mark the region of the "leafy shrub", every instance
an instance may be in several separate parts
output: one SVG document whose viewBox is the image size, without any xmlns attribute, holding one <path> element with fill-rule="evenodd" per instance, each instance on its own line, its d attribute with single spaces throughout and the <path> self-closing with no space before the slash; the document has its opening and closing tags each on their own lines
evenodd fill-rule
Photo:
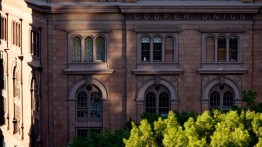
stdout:
<svg viewBox="0 0 262 147">
<path fill-rule="evenodd" d="M 127 147 L 140 146 L 165 146 L 169 147 L 178 146 L 261 146 L 262 142 L 262 113 L 247 110 L 247 111 L 244 110 L 239 113 L 236 111 L 232 111 L 224 112 L 217 110 L 211 112 L 207 111 L 200 115 L 195 118 L 191 117 L 182 125 L 178 121 L 176 115 L 170 112 L 167 118 L 163 118 L 159 117 L 157 121 L 150 125 L 145 119 L 141 120 L 140 125 L 136 126 L 133 122 L 133 128 L 132 128 L 130 137 L 128 139 L 124 139 L 124 142 Z"/>
</svg>

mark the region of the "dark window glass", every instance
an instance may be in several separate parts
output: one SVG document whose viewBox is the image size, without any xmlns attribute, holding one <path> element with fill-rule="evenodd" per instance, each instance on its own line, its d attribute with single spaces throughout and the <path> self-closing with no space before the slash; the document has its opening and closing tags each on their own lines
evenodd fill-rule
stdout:
<svg viewBox="0 0 262 147">
<path fill-rule="evenodd" d="M 156 113 L 156 95 L 152 92 L 150 92 L 146 94 L 146 112 Z"/>
<path fill-rule="evenodd" d="M 168 114 L 169 108 L 169 94 L 167 92 L 163 92 L 159 94 L 159 114 Z"/>
<path fill-rule="evenodd" d="M 234 62 L 238 61 L 238 38 L 234 36 L 230 38 L 229 41 L 229 58 L 230 62 Z"/>
<path fill-rule="evenodd" d="M 72 60 L 74 62 L 80 62 L 81 60 L 81 38 L 77 36 L 76 35 L 73 39 L 73 45 Z"/>
<path fill-rule="evenodd" d="M 226 38 L 222 36 L 218 38 L 218 57 L 217 58 L 219 62 L 226 62 Z"/>
<path fill-rule="evenodd" d="M 162 39 L 159 37 L 155 37 L 153 41 L 153 61 L 156 62 L 160 62 L 162 59 Z"/>
<path fill-rule="evenodd" d="M 219 108 L 220 106 L 220 94 L 217 92 L 215 91 L 211 93 L 210 98 L 210 109 Z"/>
<path fill-rule="evenodd" d="M 104 37 L 100 36 L 96 39 L 96 60 L 100 61 L 105 62 L 105 44 L 106 46 L 105 41 Z"/>
<path fill-rule="evenodd" d="M 88 62 L 92 62 L 93 60 L 93 39 L 90 37 L 86 37 L 85 40 L 85 61 Z"/>
<path fill-rule="evenodd" d="M 148 37 L 143 37 L 141 43 L 141 61 L 144 62 L 149 62 L 150 60 L 150 41 Z"/>
</svg>

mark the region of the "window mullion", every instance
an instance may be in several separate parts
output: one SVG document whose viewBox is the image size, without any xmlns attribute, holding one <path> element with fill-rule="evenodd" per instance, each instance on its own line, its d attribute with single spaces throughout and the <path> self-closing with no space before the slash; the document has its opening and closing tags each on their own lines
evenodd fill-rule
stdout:
<svg viewBox="0 0 262 147">
<path fill-rule="evenodd" d="M 97 59 L 95 58 L 97 57 L 96 52 L 96 38 L 95 38 L 91 41 L 93 41 L 93 60 L 95 63 Z"/>
<path fill-rule="evenodd" d="M 226 62 L 229 62 L 229 38 L 226 38 Z"/>
<path fill-rule="evenodd" d="M 85 54 L 85 43 L 84 39 L 86 38 L 82 37 L 81 40 L 81 48 L 80 46 L 81 52 L 80 50 L 81 54 L 81 62 L 84 62 Z"/>
<path fill-rule="evenodd" d="M 151 37 L 150 40 L 150 49 L 149 47 L 150 51 L 150 56 L 148 57 L 150 57 L 149 61 L 152 62 L 153 62 L 153 49 L 154 45 L 153 47 L 153 41 Z"/>
<path fill-rule="evenodd" d="M 218 62 L 218 56 L 217 58 L 218 54 L 218 37 L 215 37 L 215 62 Z"/>
</svg>

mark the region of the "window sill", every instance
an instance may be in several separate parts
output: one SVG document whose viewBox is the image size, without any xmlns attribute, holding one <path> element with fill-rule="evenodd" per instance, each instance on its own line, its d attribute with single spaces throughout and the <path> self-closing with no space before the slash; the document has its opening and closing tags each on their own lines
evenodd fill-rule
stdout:
<svg viewBox="0 0 262 147">
<path fill-rule="evenodd" d="M 108 68 L 108 64 L 106 63 L 99 62 L 91 63 L 78 63 L 70 62 L 72 63 L 68 63 L 68 68 L 64 70 L 64 73 L 67 74 L 112 74 L 114 71 L 114 69 L 112 69 Z"/>
<path fill-rule="evenodd" d="M 243 74 L 247 73 L 247 69 L 246 69 L 242 67 L 244 65 L 241 63 L 202 63 L 202 68 L 197 69 L 198 73 L 203 74 Z"/>
<path fill-rule="evenodd" d="M 136 75 L 174 75 L 181 74 L 183 70 L 178 68 L 178 64 L 176 63 L 141 63 L 137 64 L 137 69 L 132 70 L 133 74 Z"/>
<path fill-rule="evenodd" d="M 114 69 L 102 68 L 103 69 L 89 68 L 82 69 L 76 68 L 68 68 L 70 69 L 65 69 L 64 72 L 66 74 L 72 74 L 70 75 L 79 74 L 112 74 L 114 71 Z"/>
</svg>

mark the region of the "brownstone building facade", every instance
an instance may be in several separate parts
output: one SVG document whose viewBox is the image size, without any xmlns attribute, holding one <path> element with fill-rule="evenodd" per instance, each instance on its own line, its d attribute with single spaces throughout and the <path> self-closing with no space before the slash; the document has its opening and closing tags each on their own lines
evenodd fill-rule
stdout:
<svg viewBox="0 0 262 147">
<path fill-rule="evenodd" d="M 124 123 L 130 118 L 138 122 L 143 111 L 166 115 L 168 111 L 195 111 L 199 113 L 214 108 L 228 110 L 234 105 L 242 105 L 241 94 L 242 90 L 255 90 L 258 94 L 258 101 L 262 102 L 262 13 L 262 0 L 196 1 L 182 1 L 177 0 L 163 1 L 138 0 L 1 0 L 1 43 L 0 48 L 1 66 L 1 97 L 3 116 L 1 127 L 4 137 L 3 145 L 7 147 L 26 147 L 31 146 L 54 147 L 65 147 L 73 137 L 87 137 L 90 132 L 95 131 L 101 132 L 105 128 L 112 130 L 123 127 Z"/>
</svg>

